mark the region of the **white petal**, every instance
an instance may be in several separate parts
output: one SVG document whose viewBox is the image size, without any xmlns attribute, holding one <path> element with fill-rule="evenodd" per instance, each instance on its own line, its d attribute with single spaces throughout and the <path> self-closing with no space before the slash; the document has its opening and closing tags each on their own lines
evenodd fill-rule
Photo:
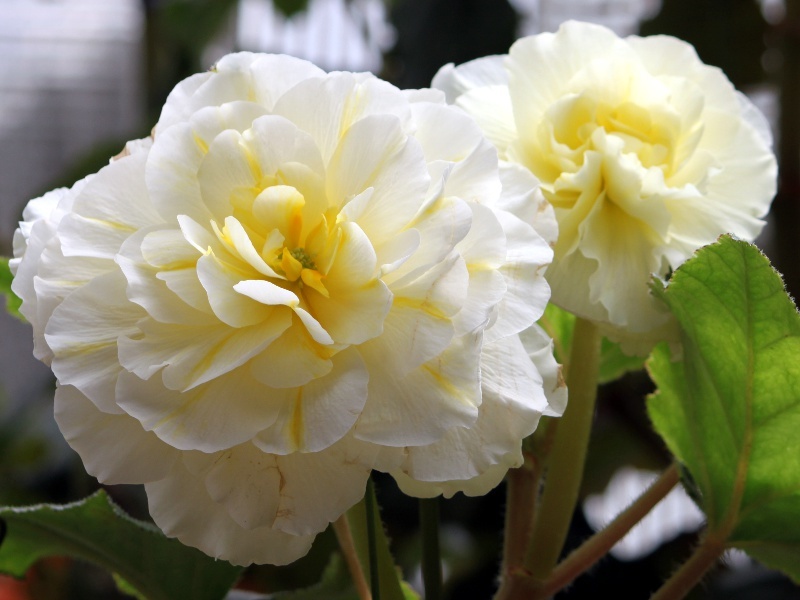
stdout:
<svg viewBox="0 0 800 600">
<path fill-rule="evenodd" d="M 508 88 L 501 85 L 493 85 L 469 90 L 457 98 L 456 105 L 472 116 L 478 124 L 485 136 L 498 150 L 501 157 L 505 156 L 508 148 L 512 142 L 517 137 L 518 129 Z"/>
<path fill-rule="evenodd" d="M 468 292 L 469 276 L 464 260 L 454 253 L 448 259 L 436 265 L 429 271 L 406 286 L 396 288 L 391 310 L 384 320 L 383 334 L 374 341 L 377 352 L 395 352 L 394 365 L 404 373 L 438 355 L 450 343 L 455 331 L 454 322 Z"/>
<path fill-rule="evenodd" d="M 145 431 L 137 420 L 125 414 L 111 414 L 102 412 L 87 398 L 74 387 L 61 385 L 57 388 L 55 396 L 55 417 L 60 430 L 71 447 L 80 455 L 87 472 L 105 484 L 144 483 L 165 477 L 180 454 L 176 449 L 160 440 L 152 433 Z"/>
<path fill-rule="evenodd" d="M 205 153 L 205 143 L 198 143 L 190 123 L 180 123 L 159 133 L 147 159 L 145 181 L 151 200 L 161 216 L 168 223 L 178 215 L 185 215 L 200 223 L 207 223 L 212 219 L 212 215 L 202 202 L 199 184 L 197 180 L 197 171 Z"/>
<path fill-rule="evenodd" d="M 253 200 L 259 191 L 256 187 L 261 175 L 253 169 L 247 150 L 244 145 L 242 134 L 234 130 L 225 130 L 214 138 L 200 164 L 197 173 L 197 180 L 199 184 L 202 201 L 217 222 L 223 222 L 227 216 L 232 214 L 235 205 Z"/>
<path fill-rule="evenodd" d="M 251 529 L 242 528 L 230 517 L 224 507 L 211 500 L 200 479 L 192 475 L 181 463 L 176 463 L 170 475 L 160 481 L 146 484 L 150 513 L 157 525 L 170 537 L 176 537 L 185 544 L 198 548 L 210 556 L 244 566 L 254 563 L 287 564 L 305 555 L 313 542 L 314 536 L 294 536 L 266 527 Z"/>
<path fill-rule="evenodd" d="M 239 286 L 243 283 L 242 278 L 249 276 L 256 277 L 257 273 L 243 274 L 240 265 L 225 263 L 213 252 L 200 258 L 197 262 L 197 275 L 208 296 L 209 303 L 217 318 L 224 323 L 233 327 L 238 328 L 257 324 L 271 318 L 275 311 L 273 307 L 243 294 L 239 290 Z"/>
<path fill-rule="evenodd" d="M 144 182 L 144 168 L 148 153 L 140 153 L 116 161 L 99 171 L 75 198 L 72 211 L 62 220 L 59 231 L 63 252 L 67 255 L 89 256 L 112 259 L 128 236 L 140 228 L 160 223 L 161 220 L 150 202 Z"/>
<path fill-rule="evenodd" d="M 533 362 L 536 368 L 542 377 L 544 393 L 549 406 L 541 413 L 547 416 L 561 416 L 566 408 L 568 391 L 562 373 L 562 368 L 555 360 L 553 353 L 553 341 L 537 324 L 520 333 L 520 338 L 526 352 Z"/>
<path fill-rule="evenodd" d="M 126 293 L 129 300 L 145 309 L 145 311 L 157 320 L 168 323 L 204 325 L 214 318 L 206 308 L 205 303 L 195 299 L 190 305 L 177 294 L 171 291 L 164 279 L 159 277 L 162 271 L 161 267 L 155 267 L 148 263 L 142 254 L 142 245 L 151 233 L 166 231 L 162 225 L 139 230 L 127 239 L 116 257 L 116 261 L 125 276 L 127 283 Z"/>
<path fill-rule="evenodd" d="M 107 412 L 118 413 L 120 409 L 114 405 L 114 389 L 120 368 L 117 346 L 119 337 L 135 332 L 137 323 L 143 316 L 143 311 L 128 300 L 125 294 L 125 280 L 119 272 L 112 272 L 95 279 L 66 298 L 55 310 L 47 325 L 45 332 L 46 339 L 54 354 L 52 368 L 61 385 L 73 385 L 91 399 L 98 407 Z"/>
<path fill-rule="evenodd" d="M 224 325 L 211 324 L 206 327 L 163 324 L 147 318 L 138 324 L 138 331 L 119 340 L 119 361 L 127 369 L 143 379 L 148 379 L 163 367 L 162 380 L 169 389 L 185 391 L 214 379 L 244 364 L 278 337 L 291 324 L 291 314 L 287 311 L 277 311 L 263 323 L 239 329 L 233 329 Z"/>
<path fill-rule="evenodd" d="M 277 457 L 277 462 L 284 476 L 285 484 L 281 491 L 281 501 L 274 527 L 290 534 L 306 535 L 321 531 L 359 501 L 363 496 L 375 450 L 366 444 L 347 438 L 321 452 L 311 453 L 295 453 Z"/>
<path fill-rule="evenodd" d="M 543 239 L 553 246 L 558 238 L 558 223 L 552 206 L 544 197 L 539 187 L 539 182 L 532 173 L 523 167 L 514 163 L 500 162 L 500 176 L 502 183 L 502 192 L 496 204 L 497 208 L 512 213 L 526 223 L 530 224 Z"/>
<path fill-rule="evenodd" d="M 398 349 L 380 346 L 371 342 L 361 347 L 360 351 L 369 371 L 369 396 L 355 430 L 355 435 L 358 439 L 388 446 L 405 446 L 429 444 L 439 439 L 453 428 L 462 427 L 468 428 L 474 425 L 481 401 L 479 367 L 478 363 L 481 344 L 480 335 L 456 337 L 449 347 L 438 357 L 405 374 L 396 364 Z"/>
<path fill-rule="evenodd" d="M 254 377 L 269 387 L 278 388 L 292 388 L 304 385 L 311 380 L 321 377 L 330 372 L 332 365 L 330 358 L 335 351 L 318 344 L 299 321 L 299 316 L 296 321 L 278 338 L 251 360 L 250 367 Z"/>
<path fill-rule="evenodd" d="M 544 277 L 545 269 L 552 260 L 553 251 L 541 237 L 530 226 L 508 212 L 496 211 L 496 216 L 502 225 L 507 242 L 507 256 L 500 270 L 506 285 L 506 292 L 497 307 L 497 319 L 486 332 L 486 341 L 490 342 L 504 336 L 519 332 L 533 324 L 543 313 L 550 296 L 550 289 Z"/>
<path fill-rule="evenodd" d="M 436 197 L 429 206 L 425 207 L 410 225 L 418 232 L 420 239 L 419 248 L 397 269 L 383 278 L 393 291 L 407 284 L 446 259 L 456 245 L 467 235 L 472 223 L 472 211 L 467 203 L 458 198 Z"/>
<path fill-rule="evenodd" d="M 285 391 L 291 395 L 291 400 L 285 404 L 275 424 L 260 433 L 252 440 L 262 450 L 284 455 L 294 452 L 316 452 L 328 447 L 343 437 L 351 428 L 360 414 L 367 397 L 367 384 L 369 374 L 361 358 L 354 348 L 339 353 L 331 359 L 332 367 L 328 374 L 310 381 L 302 387 Z"/>
<path fill-rule="evenodd" d="M 423 152 L 416 140 L 406 134 L 399 119 L 390 115 L 367 116 L 349 128 L 342 138 L 331 158 L 328 166 L 327 193 L 329 198 L 340 199 L 342 204 L 369 188 L 373 189 L 369 204 L 355 220 L 371 239 L 381 240 L 395 233 L 412 219 L 416 213 L 429 184 Z"/>
<path fill-rule="evenodd" d="M 542 390 L 542 378 L 516 335 L 485 346 L 481 359 L 483 398 L 476 423 L 470 427 L 453 427 L 439 440 L 432 444 L 407 448 L 407 456 L 400 468 L 391 472 L 405 492 L 426 497 L 442 493 L 449 497 L 459 490 L 469 494 L 484 493 L 501 480 L 506 469 L 522 464 L 521 445 L 522 439 L 534 431 L 541 415 L 548 405 Z"/>
<path fill-rule="evenodd" d="M 158 376 L 145 381 L 132 374 L 124 372 L 120 375 L 116 390 L 116 399 L 119 406 L 141 423 L 145 430 L 151 431 L 170 446 L 183 450 L 199 450 L 205 452 L 212 452 L 233 447 L 250 439 L 259 431 L 269 426 L 274 422 L 287 399 L 284 394 L 265 387 L 249 375 L 247 367 L 185 392 L 171 390 L 165 387 Z"/>
<path fill-rule="evenodd" d="M 402 492 L 409 496 L 421 498 L 431 498 L 441 495 L 446 498 L 450 498 L 460 491 L 467 496 L 483 496 L 500 484 L 504 478 L 509 468 L 513 468 L 520 465 L 522 460 L 511 455 L 503 463 L 492 466 L 479 475 L 465 480 L 435 481 L 422 481 L 414 479 L 399 469 L 390 472 Z"/>
<path fill-rule="evenodd" d="M 329 161 L 341 138 L 354 123 L 371 114 L 398 116 L 403 124 L 410 119 L 408 104 L 401 92 L 389 84 L 371 76 L 365 77 L 350 73 L 333 73 L 324 78 L 303 80 L 285 93 L 275 104 L 274 113 L 287 118 L 314 138 L 325 162 Z"/>
<path fill-rule="evenodd" d="M 432 86 L 445 92 L 448 103 L 454 103 L 457 98 L 465 92 L 476 87 L 483 87 L 493 85 L 507 85 L 508 79 L 504 66 L 504 56 L 498 55 L 492 55 L 470 61 L 456 67 L 451 63 L 444 66 L 437 72 L 432 81 Z"/>
</svg>

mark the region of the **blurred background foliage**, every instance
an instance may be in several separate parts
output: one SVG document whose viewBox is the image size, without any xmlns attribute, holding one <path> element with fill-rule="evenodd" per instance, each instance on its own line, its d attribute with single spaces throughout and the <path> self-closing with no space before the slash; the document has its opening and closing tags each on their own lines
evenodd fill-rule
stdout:
<svg viewBox="0 0 800 600">
<path fill-rule="evenodd" d="M 693 44 L 703 61 L 721 67 L 739 89 L 767 95 L 774 109 L 781 180 L 769 227 L 760 242 L 796 298 L 800 292 L 800 266 L 795 241 L 800 218 L 800 0 L 768 1 L 761 6 L 753 0 L 663 0 L 660 12 L 641 23 L 641 34 L 672 34 Z M 521 18 L 516 8 L 504 0 L 386 0 L 387 16 L 396 33 L 396 42 L 385 51 L 381 76 L 400 87 L 425 87 L 441 65 L 505 52 L 520 32 Z M 130 138 L 147 136 L 169 91 L 179 80 L 208 67 L 208 48 L 231 31 L 240 0 L 140 0 L 144 17 L 142 118 L 138 128 L 122 138 L 105 140 L 74 160 L 67 169 L 53 175 L 41 191 L 72 182 L 101 168 Z M 60 438 L 51 417 L 53 383 L 40 368 L 41 387 L 29 389 L 22 403 L 9 402 L 0 389 L 0 505 L 71 501 L 85 496 L 98 487 L 96 480 L 86 475 L 77 457 Z M 642 400 L 653 388 L 644 372 L 636 372 L 601 388 L 583 494 L 601 492 L 615 471 L 625 464 L 659 471 L 670 461 L 660 439 L 651 431 Z M 495 585 L 503 521 L 503 486 L 482 498 L 457 497 L 443 502 L 441 514 L 447 598 L 462 600 L 490 598 Z M 591 597 L 646 598 L 687 554 L 696 537 L 686 533 L 637 561 L 623 562 L 610 557 L 560 595 L 559 599 Z M 109 576 L 90 566 L 55 558 L 36 565 L 23 585 L 0 577 L 0 600 L 95 598 L 119 597 Z M 404 497 L 388 477 L 377 475 L 377 486 L 385 523 L 397 559 L 409 581 L 420 585 L 417 501 Z M 781 576 L 752 565 L 736 569 L 723 567 L 691 595 L 695 599 L 800 598 L 800 591 Z M 337 543 L 330 531 L 320 536 L 307 557 L 287 567 L 255 567 L 248 569 L 239 587 L 265 593 L 310 585 L 319 579 Z M 147 519 L 146 498 L 137 486 L 113 486 L 108 491 L 132 515 Z M 562 2 L 559 10 L 574 18 L 585 18 L 588 9 L 602 15 L 600 0 Z M 309 0 L 274 0 L 275 7 L 288 17 L 301 17 L 309 8 Z M 568 545 L 574 546 L 592 532 L 580 512 L 575 515 Z M 539 17 L 547 2 L 540 0 Z"/>
</svg>

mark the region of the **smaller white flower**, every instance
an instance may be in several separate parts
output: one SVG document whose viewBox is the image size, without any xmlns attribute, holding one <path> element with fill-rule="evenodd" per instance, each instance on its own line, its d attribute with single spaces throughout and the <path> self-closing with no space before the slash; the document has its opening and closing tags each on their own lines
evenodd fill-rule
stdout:
<svg viewBox="0 0 800 600">
<path fill-rule="evenodd" d="M 560 231 L 553 264 L 547 271 L 554 303 L 582 317 L 596 321 L 617 338 L 656 341 L 670 324 L 667 315 L 647 291 L 651 273 L 664 277 L 697 249 L 727 232 L 751 241 L 759 234 L 776 186 L 776 163 L 765 119 L 747 98 L 737 92 L 719 69 L 702 64 L 691 45 L 667 36 L 620 38 L 604 27 L 568 21 L 555 33 L 546 33 L 517 40 L 507 56 L 485 57 L 457 67 L 448 64 L 439 71 L 432 84 L 446 92 L 447 99 L 472 115 L 498 149 L 502 159 L 525 165 L 541 182 L 541 190 L 554 207 Z"/>
</svg>

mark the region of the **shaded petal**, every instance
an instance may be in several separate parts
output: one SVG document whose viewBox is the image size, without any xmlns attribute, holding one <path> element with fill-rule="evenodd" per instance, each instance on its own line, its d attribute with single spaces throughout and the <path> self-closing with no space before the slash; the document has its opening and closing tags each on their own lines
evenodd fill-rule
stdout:
<svg viewBox="0 0 800 600">
<path fill-rule="evenodd" d="M 95 477 L 102 483 L 112 485 L 126 483 L 144 483 L 160 479 L 166 476 L 180 455 L 179 451 L 158 439 L 153 433 L 145 431 L 137 420 L 125 414 L 111 414 L 103 412 L 75 387 L 62 385 L 57 388 L 55 395 L 55 418 L 62 433 L 69 444 L 80 456 L 87 472 Z"/>
<path fill-rule="evenodd" d="M 533 174 L 521 165 L 505 162 L 500 162 L 500 176 L 502 184 L 502 192 L 496 203 L 496 208 L 512 213 L 524 222 L 533 226 L 536 231 L 549 245 L 553 246 L 558 238 L 559 226 L 552 206 L 545 198 L 539 186 L 539 182 Z"/>
<path fill-rule="evenodd" d="M 295 321 L 285 332 L 251 360 L 250 366 L 253 376 L 266 385 L 275 388 L 292 388 L 304 385 L 313 379 L 321 377 L 330 372 L 332 365 L 330 358 L 335 351 L 319 344 L 311 336 L 303 325 Z"/>
<path fill-rule="evenodd" d="M 391 290 L 395 293 L 391 309 L 384 321 L 384 331 L 380 337 L 371 342 L 381 353 L 392 351 L 396 356 L 393 363 L 404 373 L 435 357 L 450 343 L 455 331 L 454 321 L 468 291 L 469 274 L 462 258 L 453 252 L 447 260 L 439 263 L 422 276 L 401 288 Z"/>
<path fill-rule="evenodd" d="M 432 444 L 407 448 L 406 458 L 400 468 L 391 472 L 406 493 L 428 497 L 442 493 L 448 497 L 459 491 L 472 495 L 485 493 L 500 482 L 506 470 L 522 464 L 521 444 L 523 439 L 534 431 L 541 415 L 549 406 L 542 390 L 542 377 L 526 353 L 518 336 L 512 336 L 484 346 L 481 359 L 483 398 L 476 423 L 470 427 L 453 427 L 439 440 Z"/>
<path fill-rule="evenodd" d="M 233 447 L 250 439 L 259 431 L 271 425 L 287 401 L 286 395 L 267 388 L 250 376 L 248 370 L 244 368 L 186 392 L 180 392 L 166 388 L 157 376 L 145 381 L 130 373 L 124 372 L 119 377 L 116 390 L 117 404 L 141 423 L 145 430 L 151 431 L 169 445 L 182 450 L 199 450 L 205 452 L 212 452 Z"/>
<path fill-rule="evenodd" d="M 562 372 L 562 367 L 556 362 L 553 352 L 553 341 L 540 326 L 535 325 L 520 333 L 520 339 L 525 350 L 543 379 L 543 390 L 549 406 L 544 409 L 542 414 L 548 416 L 561 416 L 566 408 L 568 393 Z"/>
<path fill-rule="evenodd" d="M 429 444 L 439 439 L 453 428 L 474 426 L 481 400 L 479 365 L 481 342 L 480 334 L 455 338 L 447 349 L 434 359 L 409 372 L 403 372 L 397 365 L 397 349 L 370 342 L 359 348 L 369 371 L 369 393 L 367 401 L 355 429 L 355 435 L 358 439 L 388 446 L 408 446 Z"/>
<path fill-rule="evenodd" d="M 322 531 L 354 505 L 363 497 L 373 458 L 377 450 L 370 445 L 353 439 L 349 436 L 321 452 L 297 453 L 277 457 L 277 462 L 285 481 L 281 493 L 280 504 L 274 527 L 288 533 L 296 535 L 306 535 Z"/>
<path fill-rule="evenodd" d="M 465 261 L 469 274 L 469 285 L 464 303 L 454 322 L 457 334 L 469 333 L 479 327 L 485 327 L 490 320 L 490 316 L 506 292 L 506 285 L 503 277 L 497 269 L 506 259 L 506 241 L 503 229 L 492 210 L 476 203 L 470 207 L 473 213 L 472 226 L 468 234 L 458 245 L 458 250 Z"/>
<path fill-rule="evenodd" d="M 341 138 L 359 120 L 369 115 L 395 115 L 404 125 L 411 119 L 407 101 L 401 91 L 387 83 L 371 76 L 341 72 L 337 72 L 320 79 L 305 79 L 288 91 L 275 103 L 274 114 L 284 116 L 313 137 L 325 163 L 329 162 Z"/>
<path fill-rule="evenodd" d="M 314 535 L 295 536 L 266 527 L 246 529 L 238 525 L 228 514 L 224 507 L 211 499 L 201 480 L 189 472 L 183 464 L 177 461 L 169 476 L 157 482 L 147 483 L 145 487 L 147 493 L 150 513 L 156 523 L 168 537 L 176 537 L 185 544 L 198 548 L 210 556 L 243 566 L 253 563 L 288 564 L 305 555 L 313 542 Z"/>
<path fill-rule="evenodd" d="M 238 286 L 243 283 L 243 278 L 254 277 L 256 273 L 245 273 L 225 263 L 212 252 L 200 258 L 197 262 L 197 276 L 207 294 L 209 303 L 217 318 L 224 323 L 232 327 L 239 328 L 254 325 L 271 318 L 275 314 L 274 306 L 259 301 L 241 293 Z"/>
<path fill-rule="evenodd" d="M 264 451 L 285 455 L 295 452 L 317 452 L 335 443 L 349 431 L 359 416 L 367 398 L 367 383 L 370 375 L 357 351 L 352 347 L 331 357 L 332 366 L 330 372 L 323 376 L 312 380 L 303 386 L 285 392 L 291 400 L 283 404 L 281 413 L 274 424 L 257 435 L 252 441 Z"/>
<path fill-rule="evenodd" d="M 495 321 L 485 334 L 485 341 L 490 342 L 505 336 L 517 333 L 530 326 L 541 317 L 550 298 L 550 287 L 544 278 L 545 270 L 553 257 L 553 251 L 545 241 L 528 225 L 510 213 L 498 211 L 495 214 L 502 226 L 507 243 L 507 255 L 499 271 L 505 280 L 506 292 L 497 306 L 497 316 Z"/>
<path fill-rule="evenodd" d="M 203 301 L 194 297 L 190 305 L 180 295 L 172 291 L 166 281 L 167 277 L 160 277 L 163 268 L 151 265 L 143 256 L 143 247 L 150 234 L 157 233 L 157 239 L 165 232 L 174 231 L 163 226 L 158 226 L 141 229 L 127 239 L 116 257 L 116 261 L 125 277 L 127 285 L 126 294 L 130 301 L 142 307 L 151 316 L 160 322 L 193 325 L 207 324 L 213 317 Z M 180 252 L 191 251 L 187 244 L 181 248 Z"/>
<path fill-rule="evenodd" d="M 278 311 L 263 323 L 240 329 L 232 329 L 226 325 L 190 326 L 157 323 L 151 319 L 142 320 L 138 325 L 138 331 L 119 339 L 119 361 L 125 368 L 143 379 L 148 379 L 164 367 L 161 378 L 168 389 L 186 391 L 216 378 L 242 365 L 265 348 L 291 325 L 291 314 L 287 311 Z"/>
<path fill-rule="evenodd" d="M 476 59 L 455 67 L 452 63 L 442 66 L 432 80 L 432 87 L 444 91 L 446 95 L 447 102 L 451 104 L 462 94 L 474 88 L 495 85 L 508 85 L 508 78 L 504 66 L 505 55 L 493 55 Z"/>
<path fill-rule="evenodd" d="M 61 384 L 74 386 L 93 401 L 100 409 L 110 413 L 120 412 L 114 401 L 114 391 L 117 376 L 121 370 L 118 357 L 118 338 L 137 332 L 137 324 L 144 314 L 141 308 L 129 301 L 125 294 L 125 281 L 120 272 L 116 271 L 96 278 L 69 295 L 55 310 L 46 327 L 45 337 L 54 354 L 52 369 Z"/>
<path fill-rule="evenodd" d="M 345 208 L 344 213 L 361 227 L 372 240 L 382 240 L 396 233 L 415 216 L 429 184 L 423 152 L 417 140 L 406 133 L 400 120 L 392 115 L 377 115 L 366 117 L 352 125 L 342 137 L 329 162 L 326 186 L 328 197 L 343 204 L 369 188 L 373 190 L 368 202 L 361 206 L 357 215 L 353 209 Z"/>
<path fill-rule="evenodd" d="M 72 212 L 66 215 L 59 226 L 59 236 L 64 254 L 112 259 L 119 250 L 124 240 L 137 230 L 161 222 L 159 215 L 152 206 L 144 182 L 144 171 L 147 153 L 141 152 L 115 161 L 102 169 L 85 185 L 74 201 Z"/>
</svg>

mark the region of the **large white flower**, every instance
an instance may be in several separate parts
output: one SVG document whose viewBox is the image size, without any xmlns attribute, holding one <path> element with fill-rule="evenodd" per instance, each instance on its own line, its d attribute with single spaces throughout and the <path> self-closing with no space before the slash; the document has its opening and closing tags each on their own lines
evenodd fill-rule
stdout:
<svg viewBox="0 0 800 600">
<path fill-rule="evenodd" d="M 619 38 L 605 27 L 568 21 L 554 34 L 546 33 L 518 40 L 507 55 L 482 58 L 457 67 L 445 66 L 434 79 L 434 86 L 445 91 L 449 100 L 472 115 L 499 150 L 501 158 L 523 165 L 539 178 L 544 194 L 555 208 L 560 232 L 553 264 L 548 270 L 553 302 L 582 317 L 606 324 L 632 340 L 664 325 L 667 317 L 647 291 L 651 272 L 663 276 L 686 260 L 694 250 L 728 231 L 750 241 L 758 235 L 775 190 L 776 169 L 767 122 L 750 101 L 737 92 L 719 69 L 702 64 L 691 45 L 667 36 Z"/>
<path fill-rule="evenodd" d="M 498 167 L 496 152 L 472 121 L 433 91 L 403 92 L 371 76 L 323 72 L 307 62 L 287 57 L 243 53 L 226 56 L 211 72 L 185 79 L 170 95 L 151 139 L 135 142 L 95 176 L 31 202 L 15 238 L 14 288 L 34 329 L 37 356 L 50 364 L 58 379 L 55 416 L 66 438 L 81 456 L 89 472 L 105 483 L 145 483 L 153 518 L 167 534 L 233 563 L 286 563 L 306 553 L 316 534 L 361 498 L 371 468 L 391 472 L 414 494 L 484 493 L 520 460 L 520 440 L 533 431 L 541 414 L 561 414 L 566 397 L 546 338 L 524 331 L 540 317 L 550 293 L 542 273 L 551 259 L 556 220 L 529 173 L 520 167 Z"/>
</svg>

